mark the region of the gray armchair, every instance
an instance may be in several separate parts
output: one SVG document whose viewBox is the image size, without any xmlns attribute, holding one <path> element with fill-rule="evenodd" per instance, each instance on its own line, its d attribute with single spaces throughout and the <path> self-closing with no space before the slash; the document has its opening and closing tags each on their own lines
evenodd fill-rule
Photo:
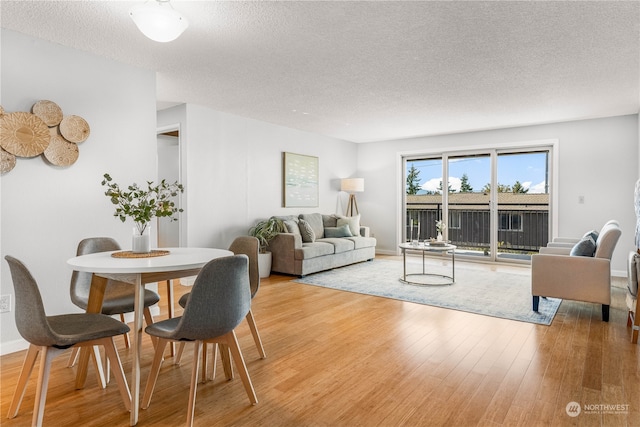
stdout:
<svg viewBox="0 0 640 427">
<path fill-rule="evenodd" d="M 611 298 L 611 273 L 610 264 L 613 253 L 621 232 L 617 222 L 608 222 L 601 231 L 595 243 L 595 251 L 593 256 L 569 256 L 570 249 L 562 253 L 540 253 L 532 256 L 531 267 L 532 274 L 531 289 L 533 300 L 533 310 L 538 311 L 540 297 L 551 297 L 602 304 L 602 315 L 603 321 L 608 321 Z"/>
</svg>

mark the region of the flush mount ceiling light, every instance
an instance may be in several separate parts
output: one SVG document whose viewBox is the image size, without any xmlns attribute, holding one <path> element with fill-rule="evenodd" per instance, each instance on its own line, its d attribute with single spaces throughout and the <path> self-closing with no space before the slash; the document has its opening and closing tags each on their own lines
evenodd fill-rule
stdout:
<svg viewBox="0 0 640 427">
<path fill-rule="evenodd" d="M 158 42 L 169 42 L 174 40 L 179 37 L 188 26 L 188 20 L 179 12 L 174 9 L 168 0 L 150 0 L 131 9 L 129 14 L 140 31 L 147 37 Z"/>
</svg>

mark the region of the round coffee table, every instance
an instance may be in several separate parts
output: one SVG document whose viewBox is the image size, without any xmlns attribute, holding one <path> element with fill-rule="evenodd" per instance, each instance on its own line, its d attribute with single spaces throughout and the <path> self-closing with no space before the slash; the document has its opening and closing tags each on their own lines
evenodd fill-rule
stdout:
<svg viewBox="0 0 640 427">
<path fill-rule="evenodd" d="M 404 283 L 415 285 L 428 285 L 432 286 L 447 285 L 452 285 L 455 281 L 455 252 L 456 246 L 448 243 L 436 243 L 422 242 L 417 244 L 413 243 L 403 243 L 399 244 L 403 257 L 403 275 L 399 280 Z M 451 253 L 452 265 L 451 276 L 427 272 L 425 266 L 425 252 Z M 406 251 L 420 251 L 422 254 L 422 273 L 407 273 Z M 441 280 L 433 280 L 438 278 Z"/>
</svg>

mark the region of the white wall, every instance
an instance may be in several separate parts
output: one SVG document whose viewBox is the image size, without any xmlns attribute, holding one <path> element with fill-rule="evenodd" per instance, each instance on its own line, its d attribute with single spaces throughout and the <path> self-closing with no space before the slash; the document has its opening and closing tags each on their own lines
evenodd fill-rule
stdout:
<svg viewBox="0 0 640 427">
<path fill-rule="evenodd" d="M 440 149 L 449 150 L 454 147 L 465 147 L 551 139 L 559 139 L 559 220 L 558 235 L 579 236 L 592 229 L 597 229 L 610 218 L 619 220 L 623 233 L 615 251 L 612 267 L 616 274 L 626 274 L 626 258 L 628 251 L 634 249 L 635 216 L 633 202 L 634 187 L 638 174 L 638 114 L 618 117 L 488 131 L 362 144 L 358 146 L 358 173 L 366 179 L 366 191 L 358 197 L 361 212 L 367 215 L 368 221 L 378 240 L 378 251 L 385 253 L 396 253 L 399 236 L 397 232 L 401 209 L 395 202 L 404 187 L 402 172 L 398 170 L 398 152 Z M 578 204 L 578 195 L 585 196 L 585 204 Z"/>
<path fill-rule="evenodd" d="M 297 214 L 303 212 L 335 213 L 340 179 L 351 176 L 355 173 L 357 149 L 356 144 L 215 111 L 205 107 L 188 104 L 158 112 L 158 127 L 180 124 L 183 161 L 187 175 L 183 182 L 186 186 L 187 242 L 189 246 L 221 247 L 226 248 L 236 236 L 247 234 L 249 228 L 258 220 L 274 215 Z M 282 155 L 284 151 L 319 157 L 319 208 L 282 208 Z"/>
<path fill-rule="evenodd" d="M 156 176 L 156 154 L 155 72 L 130 67 L 78 51 L 3 29 L 1 41 L 2 54 L 1 73 L 1 104 L 7 112 L 29 111 L 36 101 L 44 99 L 56 102 L 66 115 L 73 114 L 83 117 L 90 124 L 91 132 L 88 140 L 79 145 L 80 153 L 78 161 L 70 167 L 60 168 L 46 164 L 41 157 L 18 159 L 15 169 L 0 179 L 1 197 L 1 264 L 0 293 L 14 295 L 13 286 L 4 256 L 8 254 L 24 261 L 39 284 L 48 315 L 81 310 L 71 303 L 69 296 L 70 269 L 65 261 L 75 255 L 77 244 L 81 239 L 92 236 L 113 236 L 124 247 L 130 247 L 132 225 L 122 223 L 113 216 L 113 206 L 105 196 L 101 182 L 103 173 L 108 172 L 120 183 L 143 182 Z M 25 346 L 16 329 L 13 312 L 0 314 L 1 353 L 5 354 Z"/>
</svg>

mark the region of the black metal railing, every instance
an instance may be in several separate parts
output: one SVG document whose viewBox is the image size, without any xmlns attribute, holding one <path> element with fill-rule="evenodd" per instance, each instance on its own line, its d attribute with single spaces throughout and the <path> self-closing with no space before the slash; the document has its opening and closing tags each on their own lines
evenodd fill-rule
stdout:
<svg viewBox="0 0 640 427">
<path fill-rule="evenodd" d="M 520 207 L 516 205 L 506 206 L 502 203 L 498 212 L 498 247 L 500 251 L 536 252 L 548 243 L 548 205 Z M 490 249 L 490 215 L 488 206 L 483 210 L 481 206 L 469 208 L 469 204 L 465 204 L 466 209 L 459 209 L 452 205 L 449 209 L 449 217 L 444 221 L 447 225 L 447 238 L 458 247 L 486 251 Z M 406 234 L 407 240 L 417 239 L 422 240 L 437 237 L 436 221 L 442 218 L 442 210 L 441 205 L 426 206 L 417 207 L 407 206 L 406 225 Z"/>
</svg>

